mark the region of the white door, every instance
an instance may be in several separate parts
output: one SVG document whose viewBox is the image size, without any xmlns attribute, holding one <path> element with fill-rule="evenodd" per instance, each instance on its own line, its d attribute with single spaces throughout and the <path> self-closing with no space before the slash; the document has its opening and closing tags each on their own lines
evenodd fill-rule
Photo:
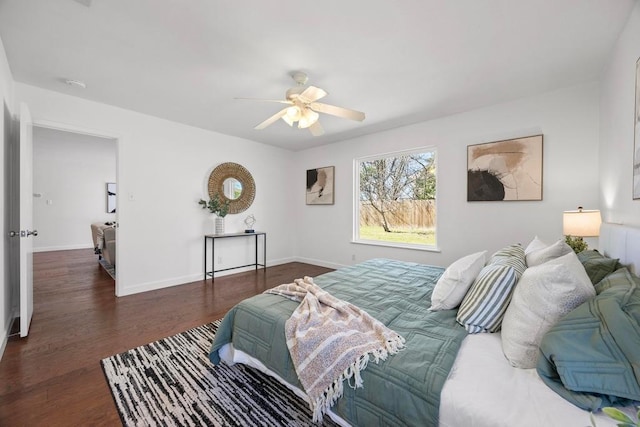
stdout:
<svg viewBox="0 0 640 427">
<path fill-rule="evenodd" d="M 19 294 L 20 304 L 20 337 L 27 336 L 33 312 L 33 247 L 32 236 L 37 236 L 37 231 L 33 229 L 33 160 L 32 122 L 30 113 L 26 104 L 22 103 L 20 107 L 19 158 L 19 200 L 20 212 L 19 216 L 20 226 L 19 250 L 20 266 L 20 290 Z"/>
</svg>

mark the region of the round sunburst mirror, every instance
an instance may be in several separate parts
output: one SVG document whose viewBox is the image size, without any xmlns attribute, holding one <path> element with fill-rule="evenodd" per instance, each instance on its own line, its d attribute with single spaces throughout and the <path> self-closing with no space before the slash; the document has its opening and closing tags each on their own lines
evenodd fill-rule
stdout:
<svg viewBox="0 0 640 427">
<path fill-rule="evenodd" d="M 229 214 L 241 213 L 250 207 L 255 197 L 255 182 L 250 172 L 240 164 L 228 162 L 219 165 L 211 172 L 208 182 L 208 192 L 211 199 L 217 194 L 223 202 L 229 201 Z"/>
</svg>

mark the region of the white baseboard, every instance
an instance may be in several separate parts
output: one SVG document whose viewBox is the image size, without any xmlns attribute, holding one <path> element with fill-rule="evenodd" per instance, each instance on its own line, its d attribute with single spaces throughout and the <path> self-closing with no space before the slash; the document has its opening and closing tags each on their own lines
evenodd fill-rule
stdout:
<svg viewBox="0 0 640 427">
<path fill-rule="evenodd" d="M 200 273 L 152 282 L 143 283 L 131 286 L 124 287 L 122 286 L 118 287 L 116 295 L 119 297 L 175 286 L 199 281 L 203 279 L 203 274 L 201 271 Z M 216 273 L 216 278 L 248 271 L 254 270 L 255 266 L 250 266 Z M 289 262 L 293 262 L 296 260 L 292 257 L 266 261 L 267 267 L 284 264 Z"/>
<path fill-rule="evenodd" d="M 347 265 L 331 262 L 322 260 L 300 257 L 293 257 L 296 262 L 306 263 L 320 266 L 328 268 L 337 269 L 342 268 L 347 266 Z"/>
<path fill-rule="evenodd" d="M 280 265 L 296 261 L 296 257 L 286 257 L 288 258 L 284 258 L 273 260 L 269 260 L 267 261 L 267 265 L 268 267 L 278 265 Z"/>
<path fill-rule="evenodd" d="M 68 250 L 87 249 L 91 249 L 94 247 L 90 244 L 78 244 L 74 245 L 51 246 L 45 247 L 33 248 L 33 252 L 44 252 L 57 251 Z"/>
<path fill-rule="evenodd" d="M 13 321 L 17 318 L 19 314 L 14 309 L 10 309 L 8 317 L 5 321 L 5 326 L 2 332 L 0 347 L 0 360 L 1 362 L 6 347 L 11 330 L 12 325 Z"/>
<path fill-rule="evenodd" d="M 2 340 L 0 344 L 0 362 L 1 362 L 6 346 L 8 339 L 9 333 L 9 329 L 11 326 L 11 322 L 9 321 L 4 331 L 2 331 Z"/>
</svg>

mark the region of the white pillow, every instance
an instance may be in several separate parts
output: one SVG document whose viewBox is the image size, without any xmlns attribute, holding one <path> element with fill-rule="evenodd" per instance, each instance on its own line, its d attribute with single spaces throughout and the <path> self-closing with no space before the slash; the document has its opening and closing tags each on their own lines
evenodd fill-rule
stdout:
<svg viewBox="0 0 640 427">
<path fill-rule="evenodd" d="M 539 239 L 536 235 L 533 240 L 527 246 L 524 251 L 525 255 L 527 255 L 532 252 L 541 249 L 545 248 L 549 245 Z"/>
<path fill-rule="evenodd" d="M 565 255 L 540 265 L 528 268 L 518 282 L 502 323 L 502 350 L 512 366 L 519 368 L 535 368 L 537 361 L 539 344 L 546 332 L 562 317 L 591 297 L 595 296 L 595 290 L 584 268 L 575 253 L 571 251 Z"/>
<path fill-rule="evenodd" d="M 525 255 L 527 267 L 531 267 L 539 265 L 551 260 L 558 258 L 571 252 L 573 252 L 572 248 L 562 240 L 559 240 L 551 245 L 541 248 L 534 249 Z"/>
<path fill-rule="evenodd" d="M 484 251 L 471 254 L 459 259 L 450 265 L 445 271 L 436 284 L 432 293 L 430 311 L 447 310 L 458 307 L 470 287 L 485 264 L 487 251 Z"/>
</svg>

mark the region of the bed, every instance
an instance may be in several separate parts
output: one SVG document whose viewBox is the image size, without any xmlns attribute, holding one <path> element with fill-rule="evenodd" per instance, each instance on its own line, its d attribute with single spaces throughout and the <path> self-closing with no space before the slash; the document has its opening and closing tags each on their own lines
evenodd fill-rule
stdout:
<svg viewBox="0 0 640 427">
<path fill-rule="evenodd" d="M 519 369 L 512 367 L 503 353 L 500 333 L 469 334 L 456 320 L 457 310 L 430 311 L 432 293 L 435 284 L 444 272 L 444 268 L 384 259 L 375 259 L 316 277 L 315 282 L 336 297 L 353 302 L 406 339 L 406 349 L 378 364 L 371 363 L 362 373 L 364 388 L 344 387 L 344 396 L 338 400 L 327 414 L 337 423 L 343 425 L 404 425 L 452 427 L 464 425 L 481 426 L 571 426 L 582 427 L 590 425 L 589 414 L 561 397 L 543 382 L 535 369 Z M 210 358 L 213 363 L 243 363 L 254 367 L 276 378 L 299 395 L 305 397 L 291 360 L 284 335 L 284 324 L 299 304 L 277 295 L 261 294 L 245 300 L 232 309 L 224 318 L 211 349 Z M 605 254 L 614 256 L 635 272 L 640 265 L 640 230 L 603 223 L 600 242 Z M 598 427 L 617 425 L 599 412 L 596 417 Z M 624 410 L 632 414 L 633 407 L 628 405 Z"/>
</svg>

